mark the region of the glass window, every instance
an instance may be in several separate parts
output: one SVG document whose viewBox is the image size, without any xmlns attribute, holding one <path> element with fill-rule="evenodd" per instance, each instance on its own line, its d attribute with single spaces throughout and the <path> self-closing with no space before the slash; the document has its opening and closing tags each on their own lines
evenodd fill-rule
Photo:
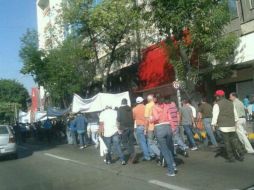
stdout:
<svg viewBox="0 0 254 190">
<path fill-rule="evenodd" d="M 8 133 L 7 127 L 3 126 L 0 126 L 0 134 L 8 134 L 9 132 Z"/>
<path fill-rule="evenodd" d="M 249 0 L 251 9 L 254 9 L 254 0 Z"/>
<path fill-rule="evenodd" d="M 230 14 L 232 19 L 236 18 L 237 16 L 238 18 L 237 4 L 237 0 L 230 0 L 228 1 Z"/>
</svg>

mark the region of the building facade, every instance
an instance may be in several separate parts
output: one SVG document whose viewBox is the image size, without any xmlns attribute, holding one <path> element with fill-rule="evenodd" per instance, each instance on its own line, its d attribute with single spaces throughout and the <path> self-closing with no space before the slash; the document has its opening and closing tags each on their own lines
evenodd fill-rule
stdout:
<svg viewBox="0 0 254 190">
<path fill-rule="evenodd" d="M 61 4 L 64 0 L 37 0 L 36 6 L 37 12 L 37 26 L 39 42 L 39 49 L 43 49 L 46 50 L 55 47 L 64 40 L 65 35 L 65 31 L 64 27 L 60 26 L 60 24 L 58 24 L 58 18 L 60 17 L 56 17 L 61 10 Z"/>
<path fill-rule="evenodd" d="M 254 0 L 229 0 L 229 5 L 231 12 L 232 21 L 231 22 L 227 29 L 227 32 L 235 32 L 239 36 L 240 40 L 239 46 L 237 48 L 235 53 L 235 57 L 234 61 L 233 70 L 231 77 L 217 81 L 217 86 L 226 89 L 226 91 L 230 92 L 234 91 L 238 93 L 238 94 L 241 99 L 248 95 L 254 95 Z"/>
</svg>

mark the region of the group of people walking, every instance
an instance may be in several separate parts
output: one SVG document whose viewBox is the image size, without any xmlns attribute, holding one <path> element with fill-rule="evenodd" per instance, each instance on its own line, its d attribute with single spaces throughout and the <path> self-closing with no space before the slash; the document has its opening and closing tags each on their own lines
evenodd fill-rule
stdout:
<svg viewBox="0 0 254 190">
<path fill-rule="evenodd" d="M 192 106 L 190 101 L 184 99 L 179 109 L 173 101 L 161 97 L 157 95 L 148 95 L 146 105 L 143 97 L 137 97 L 135 107 L 131 108 L 128 103 L 127 99 L 123 99 L 119 108 L 113 108 L 109 103 L 101 113 L 94 113 L 94 118 L 89 121 L 90 115 L 86 118 L 83 114 L 79 113 L 76 118 L 71 118 L 69 122 L 70 135 L 72 135 L 73 143 L 77 145 L 77 135 L 80 142 L 80 149 L 86 148 L 88 144 L 88 136 L 90 136 L 97 149 L 99 143 L 99 139 L 102 139 L 106 146 L 107 150 L 104 160 L 106 164 L 111 164 L 113 160 L 112 157 L 112 152 L 116 153 L 120 160 L 122 165 L 129 163 L 136 163 L 137 157 L 134 145 L 136 141 L 142 152 L 143 156 L 142 160 L 147 161 L 155 159 L 161 160 L 165 160 L 168 171 L 167 176 L 175 176 L 177 171 L 175 160 L 177 149 L 181 151 L 184 156 L 188 157 L 190 149 L 194 151 L 198 149 L 198 145 L 194 138 L 194 133 L 201 134 L 196 122 L 201 121 L 205 135 L 200 135 L 205 146 L 209 145 L 213 148 L 219 147 L 216 137 L 221 137 L 224 143 L 228 161 L 233 162 L 237 159 L 243 162 L 245 152 L 254 153 L 254 151 L 247 137 L 247 132 L 245 131 L 246 119 L 244 104 L 238 99 L 236 93 L 230 93 L 230 100 L 226 99 L 224 91 L 219 90 L 214 93 L 216 98 L 213 106 L 207 103 L 207 99 L 203 98 L 197 110 Z M 123 146 L 128 152 L 128 158 L 123 152 Z M 184 132 L 188 138 L 185 142 Z"/>
</svg>

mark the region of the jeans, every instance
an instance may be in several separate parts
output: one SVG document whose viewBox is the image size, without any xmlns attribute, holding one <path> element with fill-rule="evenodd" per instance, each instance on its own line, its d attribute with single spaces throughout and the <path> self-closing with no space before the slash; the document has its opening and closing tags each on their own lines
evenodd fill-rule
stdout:
<svg viewBox="0 0 254 190">
<path fill-rule="evenodd" d="M 72 144 L 77 145 L 77 138 L 76 131 L 70 131 L 70 133 L 72 140 Z"/>
<path fill-rule="evenodd" d="M 167 124 L 160 124 L 162 125 L 157 125 L 155 128 L 155 134 L 157 139 L 160 146 L 161 152 L 165 159 L 167 163 L 168 171 L 171 174 L 175 173 L 174 172 L 174 164 L 173 153 L 171 149 L 172 148 L 173 140 L 173 136 L 172 131 L 169 125 Z"/>
<path fill-rule="evenodd" d="M 132 158 L 133 155 L 134 157 L 135 152 L 134 143 L 134 129 L 127 128 L 123 130 L 122 133 L 122 143 L 125 145 L 127 145 L 128 152 Z"/>
<path fill-rule="evenodd" d="M 207 133 L 207 137 L 206 138 L 205 143 L 208 144 L 208 135 L 210 139 L 212 144 L 216 146 L 218 145 L 213 132 L 211 124 L 211 118 L 205 118 L 203 119 L 203 123 L 206 133 Z"/>
<path fill-rule="evenodd" d="M 184 130 L 187 136 L 189 142 L 192 147 L 195 147 L 196 145 L 193 135 L 192 130 L 192 125 L 183 125 Z"/>
<path fill-rule="evenodd" d="M 160 150 L 157 145 L 155 141 L 155 138 L 154 131 L 148 131 L 147 137 L 148 145 L 148 150 L 151 157 L 154 157 L 156 155 L 158 158 L 160 155 Z"/>
<path fill-rule="evenodd" d="M 80 145 L 81 146 L 83 146 L 87 144 L 86 137 L 86 132 L 84 131 L 77 131 L 79 137 Z"/>
<path fill-rule="evenodd" d="M 137 139 L 139 142 L 139 144 L 143 152 L 144 158 L 146 159 L 150 159 L 150 157 L 148 149 L 147 141 L 144 133 L 145 127 L 141 125 L 137 125 L 136 131 Z"/>
<path fill-rule="evenodd" d="M 181 137 L 180 134 L 178 126 L 175 131 L 173 133 L 173 137 L 174 143 L 176 143 L 179 147 L 180 149 L 184 151 L 185 150 L 189 148 L 184 142 Z"/>
<path fill-rule="evenodd" d="M 104 137 L 104 141 L 108 149 L 108 153 L 106 155 L 106 161 L 110 161 L 111 163 L 112 159 L 111 153 L 112 149 L 112 145 L 113 145 L 115 150 L 116 150 L 118 155 L 122 162 L 123 160 L 124 162 L 124 157 L 123 153 L 121 149 L 120 143 L 119 136 L 120 135 L 116 134 L 110 137 Z"/>
</svg>

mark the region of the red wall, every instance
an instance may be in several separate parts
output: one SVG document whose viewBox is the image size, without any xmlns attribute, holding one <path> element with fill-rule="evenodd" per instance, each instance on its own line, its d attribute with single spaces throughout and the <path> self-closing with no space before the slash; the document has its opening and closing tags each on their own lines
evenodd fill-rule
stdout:
<svg viewBox="0 0 254 190">
<path fill-rule="evenodd" d="M 161 44 L 157 44 L 152 46 L 145 49 L 143 53 L 143 60 L 140 65 L 139 68 L 138 74 L 140 82 L 140 90 L 145 89 L 153 88 L 154 87 L 173 82 L 174 80 L 174 73 L 173 66 L 169 63 L 167 53 L 164 42 L 159 43 Z"/>
</svg>

